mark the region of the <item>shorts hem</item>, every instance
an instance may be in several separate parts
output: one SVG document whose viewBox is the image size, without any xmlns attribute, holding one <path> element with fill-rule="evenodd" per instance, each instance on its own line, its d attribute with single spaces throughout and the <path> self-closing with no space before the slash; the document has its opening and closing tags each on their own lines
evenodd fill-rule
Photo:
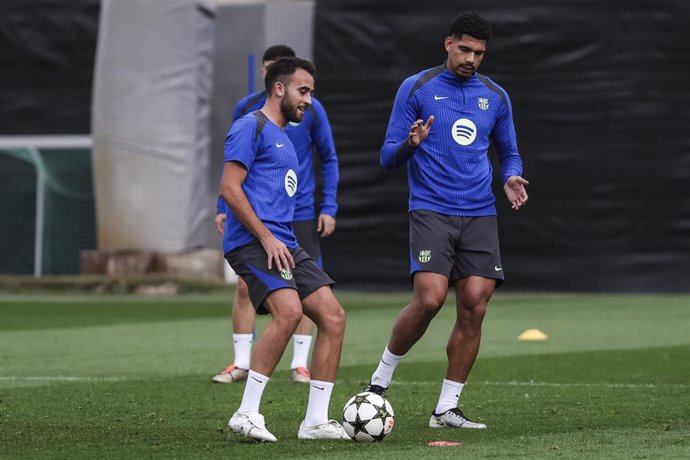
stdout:
<svg viewBox="0 0 690 460">
<path fill-rule="evenodd" d="M 420 269 L 418 270 L 412 271 L 409 276 L 409 279 L 412 284 L 413 282 L 413 278 L 416 273 L 425 272 L 434 273 L 445 276 L 449 281 L 450 284 L 450 276 L 446 273 L 442 273 L 442 272 L 429 269 Z"/>
</svg>

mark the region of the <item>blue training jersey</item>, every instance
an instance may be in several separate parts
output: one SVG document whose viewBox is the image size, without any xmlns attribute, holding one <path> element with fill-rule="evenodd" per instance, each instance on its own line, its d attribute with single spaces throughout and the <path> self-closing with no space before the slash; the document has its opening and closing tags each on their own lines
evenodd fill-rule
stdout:
<svg viewBox="0 0 690 460">
<path fill-rule="evenodd" d="M 410 193 L 409 210 L 429 210 L 448 215 L 471 216 L 496 215 L 495 200 L 491 187 L 492 169 L 488 154 L 490 142 L 494 143 L 498 155 L 503 183 L 510 177 L 522 174 L 522 163 L 518 152 L 511 105 L 508 95 L 503 89 L 487 77 L 476 73 L 468 79 L 461 79 L 444 65 L 426 70 L 408 78 L 401 84 L 396 96 L 380 157 L 382 167 L 390 169 L 407 162 Z M 427 137 L 415 150 L 408 146 L 407 141 L 412 123 L 420 118 L 426 122 L 430 115 L 436 117 Z"/>
<path fill-rule="evenodd" d="M 291 248 L 297 247 L 297 242 L 292 227 L 295 205 L 295 196 L 298 189 L 298 180 L 297 176 L 298 162 L 294 148 L 285 131 L 272 122 L 260 111 L 254 111 L 243 117 L 231 126 L 225 142 L 225 162 L 235 161 L 243 165 L 248 172 L 242 188 L 254 212 L 275 237 Z M 247 230 L 228 208 L 223 244 L 224 253 L 256 240 L 255 236 Z"/>
<path fill-rule="evenodd" d="M 322 201 L 320 205 L 320 213 L 327 214 L 335 217 L 337 210 L 336 196 L 339 177 L 338 162 L 333 140 L 331 128 L 324 107 L 317 99 L 312 97 L 312 103 L 305 113 L 302 122 L 298 123 L 289 122 L 284 129 L 293 144 L 300 164 L 297 173 L 300 184 L 296 197 L 294 221 L 315 220 L 315 211 L 314 196 L 316 184 L 313 157 L 314 146 L 321 162 L 323 182 Z M 264 105 L 267 94 L 263 91 L 245 97 L 236 104 L 233 114 L 233 122 L 252 111 L 258 110 Z M 219 197 L 217 213 L 224 213 L 225 207 L 222 198 Z"/>
</svg>

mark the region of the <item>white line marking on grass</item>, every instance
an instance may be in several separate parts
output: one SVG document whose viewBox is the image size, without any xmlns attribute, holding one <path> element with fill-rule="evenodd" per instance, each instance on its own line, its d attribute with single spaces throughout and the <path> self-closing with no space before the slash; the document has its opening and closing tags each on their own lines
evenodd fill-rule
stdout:
<svg viewBox="0 0 690 460">
<path fill-rule="evenodd" d="M 650 389 L 657 388 L 670 388 L 685 389 L 690 388 L 690 384 L 658 383 L 579 383 L 559 382 L 517 381 L 484 381 L 480 382 L 471 382 L 476 385 L 527 387 L 584 388 L 610 388 L 631 389 L 646 388 Z M 0 376 L 0 381 L 57 382 L 111 382 L 129 380 L 128 378 L 122 377 L 105 377 L 71 376 L 57 375 L 59 376 Z M 402 386 L 409 385 L 418 386 L 436 385 L 438 382 L 430 381 L 403 381 L 401 382 L 392 382 L 392 386 Z M 277 383 L 291 383 L 292 379 L 273 379 Z M 337 382 L 343 384 L 353 384 L 358 382 L 349 380 Z"/>
<path fill-rule="evenodd" d="M 653 383 L 569 383 L 541 382 L 529 381 L 521 382 L 517 381 L 497 382 L 486 381 L 482 382 L 487 385 L 506 386 L 524 386 L 547 387 L 575 387 L 610 388 L 681 388 L 687 388 L 688 384 L 673 384 L 661 383 L 657 384 Z"/>
<path fill-rule="evenodd" d="M 481 382 L 471 382 L 472 384 L 477 385 L 504 386 L 527 387 L 557 387 L 594 388 L 618 388 L 625 389 L 648 388 L 674 388 L 683 389 L 690 388 L 690 384 L 657 383 L 631 383 L 627 384 L 623 383 L 570 383 L 566 382 L 562 383 L 550 382 L 524 381 L 485 381 Z M 436 382 L 408 381 L 394 382 L 391 385 L 423 385 L 436 384 Z"/>
<path fill-rule="evenodd" d="M 0 376 L 0 381 L 27 381 L 50 382 L 80 382 L 84 381 L 97 382 L 108 382 L 125 380 L 124 378 L 110 377 L 89 377 L 67 376 L 58 375 L 60 376 Z"/>
</svg>

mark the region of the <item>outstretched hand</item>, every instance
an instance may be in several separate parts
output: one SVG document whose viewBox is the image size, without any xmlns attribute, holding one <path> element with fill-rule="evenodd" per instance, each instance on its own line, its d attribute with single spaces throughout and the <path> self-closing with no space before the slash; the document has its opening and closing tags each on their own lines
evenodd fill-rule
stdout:
<svg viewBox="0 0 690 460">
<path fill-rule="evenodd" d="M 434 120 L 434 116 L 432 114 L 428 119 L 426 123 L 421 119 L 416 120 L 412 125 L 408 137 L 408 143 L 411 148 L 416 148 L 426 139 L 428 135 Z"/>
<path fill-rule="evenodd" d="M 504 191 L 511 205 L 512 209 L 518 210 L 527 202 L 528 196 L 525 187 L 529 182 L 520 176 L 510 176 L 504 185 Z"/>
</svg>

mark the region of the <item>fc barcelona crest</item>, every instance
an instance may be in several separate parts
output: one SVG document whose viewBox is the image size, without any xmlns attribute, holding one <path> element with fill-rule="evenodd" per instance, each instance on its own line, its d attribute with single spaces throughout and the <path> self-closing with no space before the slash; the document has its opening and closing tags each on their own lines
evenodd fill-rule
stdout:
<svg viewBox="0 0 690 460">
<path fill-rule="evenodd" d="M 420 250 L 419 253 L 418 259 L 420 263 L 426 263 L 430 261 L 431 259 L 431 250 Z"/>
<path fill-rule="evenodd" d="M 479 99 L 478 97 L 478 105 L 480 109 L 484 110 L 488 110 L 489 106 L 489 102 L 487 98 L 480 97 Z"/>
</svg>

